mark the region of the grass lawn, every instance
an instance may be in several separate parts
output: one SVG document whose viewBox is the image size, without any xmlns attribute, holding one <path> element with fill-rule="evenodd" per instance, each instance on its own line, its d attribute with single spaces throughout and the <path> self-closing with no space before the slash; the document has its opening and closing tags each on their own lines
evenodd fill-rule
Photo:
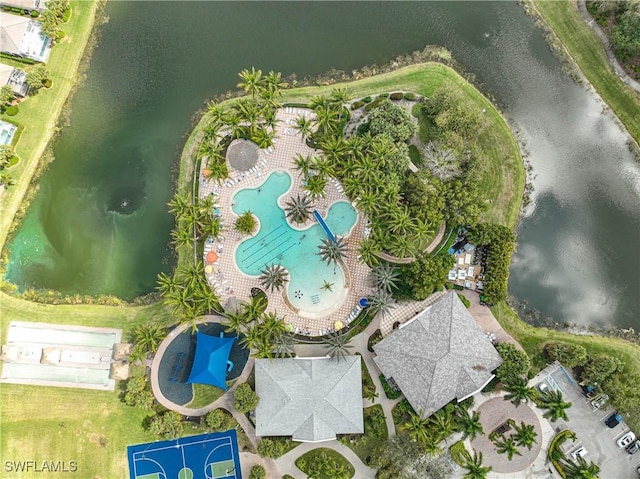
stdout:
<svg viewBox="0 0 640 479">
<path fill-rule="evenodd" d="M 306 474 L 311 475 L 318 479 L 330 479 L 333 477 L 326 470 L 335 466 L 344 467 L 345 473 L 343 477 L 350 478 L 354 476 L 355 470 L 349 461 L 336 451 L 326 448 L 318 448 L 310 451 L 299 457 L 295 463 L 298 468 Z"/>
<path fill-rule="evenodd" d="M 187 407 L 197 409 L 209 405 L 221 397 L 225 393 L 222 389 L 209 385 L 193 383 L 194 397 L 192 401 L 185 406 Z"/>
<path fill-rule="evenodd" d="M 638 143 L 640 143 L 640 95 L 634 91 L 618 78 L 611 67 L 602 44 L 591 28 L 586 25 L 573 2 L 565 1 L 550 1 L 534 0 L 533 4 L 544 20 L 558 37 L 590 83 L 594 86 L 598 93 L 612 109 Z"/>
<path fill-rule="evenodd" d="M 62 29 L 66 34 L 65 39 L 52 48 L 47 68 L 53 81 L 51 89 L 43 88 L 36 94 L 20 104 L 19 113 L 12 118 L 2 114 L 3 119 L 18 123 L 25 127 L 16 146 L 16 153 L 22 159 L 10 172 L 16 184 L 0 194 L 0 233 L 0 249 L 4 245 L 12 221 L 21 204 L 47 145 L 55 132 L 57 121 L 63 106 L 77 81 L 77 71 L 94 24 L 95 16 L 98 6 L 98 2 L 71 1 L 72 13 L 69 23 L 62 24 Z"/>
</svg>

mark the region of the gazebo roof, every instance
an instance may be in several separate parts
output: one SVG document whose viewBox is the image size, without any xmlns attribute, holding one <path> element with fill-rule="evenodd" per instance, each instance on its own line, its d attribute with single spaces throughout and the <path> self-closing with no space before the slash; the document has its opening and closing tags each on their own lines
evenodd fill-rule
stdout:
<svg viewBox="0 0 640 479">
<path fill-rule="evenodd" d="M 244 139 L 237 139 L 232 141 L 227 149 L 226 158 L 232 168 L 241 171 L 247 171 L 256 165 L 258 158 L 258 146 L 252 141 Z"/>
<path fill-rule="evenodd" d="M 215 386 L 225 390 L 227 389 L 226 383 L 227 363 L 231 349 L 235 340 L 235 337 L 226 338 L 207 335 L 198 331 L 196 338 L 196 352 L 190 375 L 186 383 L 197 383 Z"/>
</svg>

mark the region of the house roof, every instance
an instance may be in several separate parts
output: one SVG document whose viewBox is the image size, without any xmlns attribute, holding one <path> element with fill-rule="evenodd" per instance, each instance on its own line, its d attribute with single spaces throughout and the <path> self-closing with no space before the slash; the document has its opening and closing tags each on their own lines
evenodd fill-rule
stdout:
<svg viewBox="0 0 640 479">
<path fill-rule="evenodd" d="M 42 11 L 42 10 L 46 9 L 46 3 L 41 0 L 0 0 L 0 5 L 4 5 L 12 7 L 22 8 L 22 9 Z"/>
<path fill-rule="evenodd" d="M 323 358 L 255 359 L 255 380 L 256 392 L 260 398 L 256 411 L 256 435 L 261 436 L 292 436 L 296 441 L 315 442 L 335 439 L 336 434 L 364 433 L 360 356 L 349 356 L 342 360 Z"/>
<path fill-rule="evenodd" d="M 26 74 L 23 70 L 1 63 L 0 64 L 0 86 L 8 85 L 12 87 L 14 93 L 25 97 L 28 91 L 28 86 L 26 83 Z"/>
<path fill-rule="evenodd" d="M 14 15 L 0 11 L 0 45 L 1 51 L 16 55 L 20 55 L 44 62 L 48 58 L 51 47 L 51 39 L 42 33 L 42 27 L 40 22 L 24 16 Z"/>
<path fill-rule="evenodd" d="M 375 355 L 374 360 L 384 375 L 393 378 L 415 411 L 420 412 L 423 417 L 427 417 L 454 399 L 461 400 L 478 391 L 493 377 L 492 372 L 502 363 L 502 359 L 492 344 L 479 327 L 455 292 L 451 292 L 386 337 L 374 346 Z"/>
</svg>

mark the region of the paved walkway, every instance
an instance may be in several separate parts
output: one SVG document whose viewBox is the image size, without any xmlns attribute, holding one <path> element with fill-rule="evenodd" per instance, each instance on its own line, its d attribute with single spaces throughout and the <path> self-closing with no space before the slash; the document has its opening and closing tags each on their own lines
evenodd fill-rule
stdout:
<svg viewBox="0 0 640 479">
<path fill-rule="evenodd" d="M 583 19 L 591 28 L 598 37 L 602 43 L 609 61 L 616 75 L 627 85 L 638 92 L 640 92 L 640 83 L 629 76 L 619 63 L 617 58 L 606 34 L 597 21 L 595 21 L 587 9 L 585 0 L 578 0 L 577 2 L 578 10 Z"/>
<path fill-rule="evenodd" d="M 288 474 L 297 479 L 307 479 L 307 475 L 302 472 L 294 465 L 297 458 L 309 451 L 318 448 L 328 448 L 334 450 L 342 455 L 352 464 L 355 469 L 354 479 L 374 479 L 376 475 L 376 470 L 364 465 L 357 455 L 349 448 L 336 440 L 319 443 L 303 443 L 274 461 L 277 468 L 281 476 L 272 476 L 276 478 Z"/>
</svg>

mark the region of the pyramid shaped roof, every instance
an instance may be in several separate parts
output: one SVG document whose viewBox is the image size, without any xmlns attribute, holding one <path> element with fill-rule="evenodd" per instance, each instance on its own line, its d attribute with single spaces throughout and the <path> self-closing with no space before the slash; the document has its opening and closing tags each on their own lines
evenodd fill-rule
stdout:
<svg viewBox="0 0 640 479">
<path fill-rule="evenodd" d="M 221 337 L 211 336 L 198 331 L 196 338 L 196 352 L 190 375 L 186 383 L 197 383 L 215 386 L 225 390 L 227 389 L 226 383 L 227 363 L 231 349 L 236 338 L 234 337 Z"/>
</svg>

